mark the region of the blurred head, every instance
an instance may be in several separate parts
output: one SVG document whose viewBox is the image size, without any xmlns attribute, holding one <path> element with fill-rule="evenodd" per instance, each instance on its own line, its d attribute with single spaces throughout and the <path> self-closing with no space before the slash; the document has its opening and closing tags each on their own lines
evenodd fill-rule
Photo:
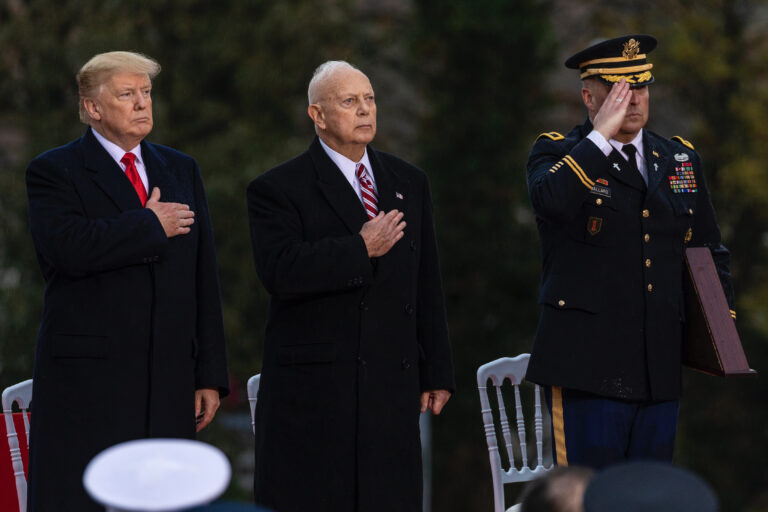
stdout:
<svg viewBox="0 0 768 512">
<path fill-rule="evenodd" d="M 77 75 L 80 119 L 111 141 L 128 151 L 134 147 L 151 132 L 153 125 L 151 91 L 151 81 L 160 71 L 160 65 L 152 59 L 137 53 L 116 51 L 96 55 L 81 68 Z"/>
<path fill-rule="evenodd" d="M 556 467 L 539 478 L 529 483 L 523 491 L 520 512 L 583 512 L 582 502 L 585 490 L 593 473 L 592 469 L 570 466 L 572 467 Z"/>
<path fill-rule="evenodd" d="M 366 146 L 372 141 L 376 133 L 376 107 L 373 89 L 367 76 L 349 64 L 343 61 L 328 61 L 317 68 L 309 85 L 308 92 L 309 105 L 308 113 L 315 125 L 316 134 L 331 148 L 354 161 L 358 161 L 362 156 Z"/>
<path fill-rule="evenodd" d="M 627 109 L 623 124 L 615 138 L 622 142 L 631 142 L 647 122 L 649 110 L 649 87 L 645 85 L 631 88 L 630 102 Z M 588 111 L 590 121 L 594 121 L 596 115 L 610 91 L 611 86 L 604 83 L 597 78 L 591 77 L 583 80 L 581 93 L 583 101 Z"/>
</svg>

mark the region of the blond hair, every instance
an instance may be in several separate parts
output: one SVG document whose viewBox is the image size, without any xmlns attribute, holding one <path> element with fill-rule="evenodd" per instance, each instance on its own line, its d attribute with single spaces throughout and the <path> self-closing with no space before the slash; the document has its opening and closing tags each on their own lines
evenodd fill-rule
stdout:
<svg viewBox="0 0 768 512">
<path fill-rule="evenodd" d="M 96 96 L 101 86 L 115 73 L 124 72 L 143 74 L 147 74 L 152 81 L 159 73 L 162 67 L 153 59 L 138 53 L 122 51 L 114 51 L 95 55 L 85 64 L 81 68 L 75 77 L 78 83 L 79 107 L 79 115 L 82 122 L 88 124 L 89 118 L 84 106 L 84 99 Z"/>
</svg>

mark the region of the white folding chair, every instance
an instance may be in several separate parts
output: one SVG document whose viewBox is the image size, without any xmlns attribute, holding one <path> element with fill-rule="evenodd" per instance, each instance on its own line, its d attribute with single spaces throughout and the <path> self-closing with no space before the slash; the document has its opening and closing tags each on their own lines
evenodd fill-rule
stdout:
<svg viewBox="0 0 768 512">
<path fill-rule="evenodd" d="M 260 373 L 255 375 L 251 376 L 247 382 L 247 389 L 248 399 L 250 406 L 252 425 L 252 431 L 255 435 L 255 410 L 257 398 L 258 391 L 260 382 Z"/>
<path fill-rule="evenodd" d="M 504 485 L 508 483 L 524 482 L 535 479 L 551 469 L 552 465 L 544 467 L 543 440 L 543 418 L 541 404 L 541 391 L 539 386 L 534 384 L 534 427 L 536 443 L 536 465 L 533 469 L 529 466 L 525 422 L 519 387 L 525 376 L 530 355 L 522 354 L 513 358 L 501 358 L 483 365 L 477 370 L 477 382 L 480 396 L 481 408 L 492 474 L 494 498 L 494 512 L 502 512 L 516 510 L 516 505 L 505 510 Z M 514 391 L 517 442 L 513 450 L 513 438 L 506 412 L 502 394 L 502 384 L 508 379 Z M 489 379 L 494 389 L 498 406 L 498 420 L 504 441 L 509 469 L 505 470 L 497 441 L 495 424 L 487 386 Z"/>
<path fill-rule="evenodd" d="M 27 483 L 24 470 L 21 452 L 13 419 L 13 404 L 17 403 L 23 415 L 27 445 L 29 447 L 29 426 L 28 411 L 32 398 L 32 378 L 4 389 L 2 393 L 2 406 L 6 427 L 13 471 L 16 485 L 19 508 L 19 512 L 26 512 L 27 498 Z"/>
</svg>

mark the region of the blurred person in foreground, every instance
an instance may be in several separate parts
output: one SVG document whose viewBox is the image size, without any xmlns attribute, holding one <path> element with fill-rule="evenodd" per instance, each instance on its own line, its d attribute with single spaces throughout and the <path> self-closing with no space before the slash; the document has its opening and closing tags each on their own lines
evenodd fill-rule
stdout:
<svg viewBox="0 0 768 512">
<path fill-rule="evenodd" d="M 211 421 L 228 386 L 220 296 L 213 237 L 200 171 L 194 159 L 170 148 L 145 142 L 153 126 L 151 88 L 160 66 L 150 58 L 131 52 L 112 52 L 95 55 L 78 72 L 80 120 L 89 126 L 82 138 L 41 154 L 30 163 L 26 174 L 31 234 L 46 284 L 42 319 L 36 346 L 29 481 L 29 512 L 103 510 L 86 496 L 81 480 L 86 463 L 104 448 L 127 440 L 154 437 L 191 438 Z"/>
<path fill-rule="evenodd" d="M 317 135 L 307 151 L 256 178 L 247 189 L 247 201 L 256 270 L 271 299 L 266 329 L 262 375 L 255 416 L 256 430 L 255 501 L 279 511 L 420 511 L 422 506 L 422 477 L 419 414 L 428 410 L 438 415 L 455 387 L 428 182 L 425 173 L 403 160 L 370 147 L 376 132 L 376 106 L 373 89 L 366 75 L 345 62 L 329 61 L 318 67 L 308 87 L 309 113 Z"/>
<path fill-rule="evenodd" d="M 582 81 L 581 95 L 589 119 L 564 136 L 554 131 L 540 135 L 531 151 L 527 168 L 528 189 L 537 220 L 543 255 L 543 271 L 539 301 L 543 306 L 526 378 L 544 386 L 552 415 L 556 464 L 575 464 L 598 468 L 621 460 L 640 458 L 672 460 L 681 390 L 681 348 L 684 317 L 683 280 L 685 248 L 695 246 L 710 248 L 730 308 L 734 308 L 727 249 L 723 246 L 699 156 L 691 143 L 677 136 L 669 140 L 645 129 L 649 113 L 649 86 L 654 80 L 647 57 L 658 41 L 648 35 L 630 35 L 597 43 L 567 59 L 565 66 L 579 70 Z"/>
<path fill-rule="evenodd" d="M 520 512 L 583 512 L 583 499 L 586 487 L 594 473 L 591 469 L 575 466 L 569 467 L 557 466 L 540 477 L 528 483 L 524 489 L 520 499 Z"/>
</svg>

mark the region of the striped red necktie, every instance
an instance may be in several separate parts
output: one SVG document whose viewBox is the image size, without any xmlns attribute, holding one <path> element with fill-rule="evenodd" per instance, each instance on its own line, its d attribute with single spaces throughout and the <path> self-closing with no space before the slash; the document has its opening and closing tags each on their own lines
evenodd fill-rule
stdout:
<svg viewBox="0 0 768 512">
<path fill-rule="evenodd" d="M 126 166 L 125 171 L 126 175 L 129 179 L 137 193 L 142 205 L 145 206 L 147 199 L 147 193 L 144 185 L 138 173 L 138 171 L 135 165 L 135 161 L 136 155 L 129 152 L 122 157 L 121 162 Z"/>
<path fill-rule="evenodd" d="M 369 219 L 373 219 L 378 214 L 377 197 L 373 184 L 363 164 L 359 162 L 356 169 L 356 175 L 360 183 L 363 202 L 367 214 Z"/>
</svg>

